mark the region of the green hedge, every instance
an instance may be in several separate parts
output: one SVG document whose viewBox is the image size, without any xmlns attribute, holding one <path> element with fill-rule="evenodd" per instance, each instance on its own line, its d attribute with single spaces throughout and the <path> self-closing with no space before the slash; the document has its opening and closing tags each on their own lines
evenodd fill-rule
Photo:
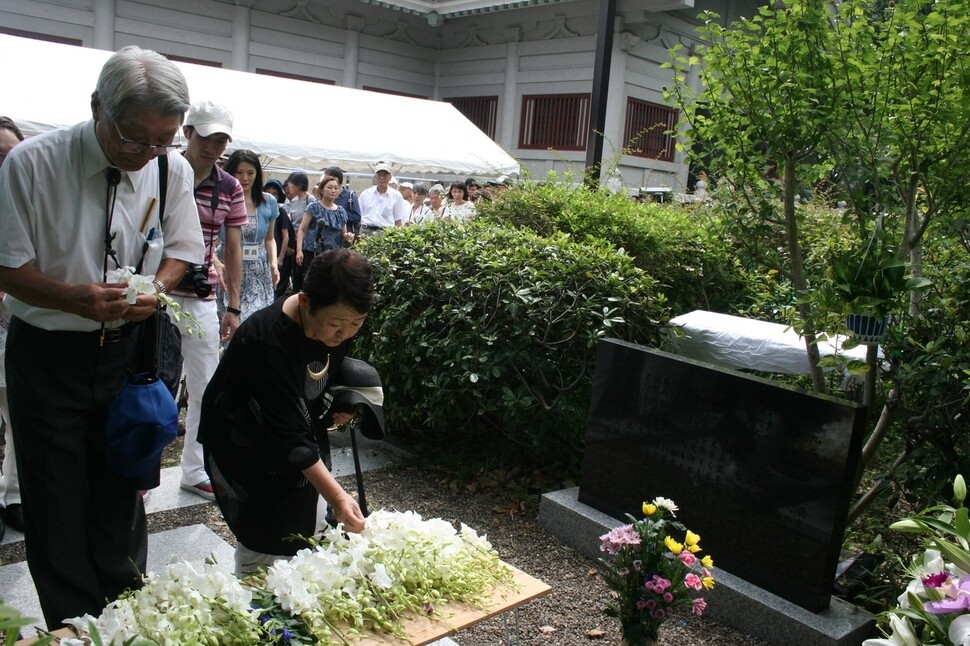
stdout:
<svg viewBox="0 0 970 646">
<path fill-rule="evenodd" d="M 462 223 L 441 222 L 392 230 L 362 242 L 360 248 L 375 264 L 379 299 L 355 348 L 355 355 L 368 358 L 381 372 L 386 389 L 386 410 L 392 432 L 443 459 L 477 465 L 490 460 L 502 465 L 575 464 L 582 452 L 597 338 L 612 337 L 654 346 L 660 341 L 660 322 L 666 315 L 655 281 L 625 255 L 602 243 L 578 244 L 561 234 L 541 237 L 527 231 L 480 222 Z"/>
<path fill-rule="evenodd" d="M 634 263 L 660 282 L 673 316 L 701 308 L 730 314 L 743 311 L 754 298 L 749 288 L 750 279 L 734 257 L 730 242 L 720 237 L 718 223 L 697 210 L 679 205 L 637 204 L 626 197 L 608 192 L 577 189 L 561 183 L 521 184 L 503 194 L 500 199 L 479 205 L 479 219 L 505 225 L 530 229 L 542 236 L 559 231 L 569 234 L 578 242 L 602 240 L 632 256 Z"/>
</svg>

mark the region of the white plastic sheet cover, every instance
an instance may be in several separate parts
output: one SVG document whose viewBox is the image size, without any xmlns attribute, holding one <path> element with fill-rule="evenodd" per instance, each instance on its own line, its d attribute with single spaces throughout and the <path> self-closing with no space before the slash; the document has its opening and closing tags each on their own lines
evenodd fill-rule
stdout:
<svg viewBox="0 0 970 646">
<path fill-rule="evenodd" d="M 449 103 L 411 98 L 178 62 L 188 82 L 191 100 L 209 100 L 224 104 L 234 113 L 233 141 L 228 149 L 249 148 L 261 155 L 268 170 L 287 171 L 298 169 L 317 172 L 330 165 L 338 165 L 348 172 L 370 172 L 378 161 L 390 163 L 395 173 L 444 173 L 485 177 L 518 174 L 519 164 Z M 28 136 L 91 118 L 90 98 L 102 66 L 112 52 L 0 35 L 0 60 L 8 61 L 5 84 L 8 89 L 0 103 L 0 114 L 11 117 Z"/>
<path fill-rule="evenodd" d="M 670 319 L 670 325 L 679 328 L 684 336 L 673 341 L 673 351 L 679 355 L 725 367 L 797 375 L 810 373 L 805 340 L 790 326 L 701 310 L 696 310 Z M 861 345 L 848 350 L 841 351 L 842 335 L 837 336 L 829 334 L 829 341 L 819 342 L 818 346 L 821 357 L 833 354 L 838 350 L 846 358 L 866 361 L 866 347 Z"/>
</svg>

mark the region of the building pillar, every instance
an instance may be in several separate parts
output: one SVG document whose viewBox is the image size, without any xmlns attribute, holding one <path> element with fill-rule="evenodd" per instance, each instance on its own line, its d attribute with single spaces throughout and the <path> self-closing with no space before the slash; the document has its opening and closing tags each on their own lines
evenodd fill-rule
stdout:
<svg viewBox="0 0 970 646">
<path fill-rule="evenodd" d="M 255 0 L 235 0 L 235 13 L 231 28 L 231 41 L 230 68 L 238 71 L 249 72 L 249 51 L 251 32 L 251 12 Z"/>
<path fill-rule="evenodd" d="M 346 17 L 346 38 L 344 48 L 344 63 L 341 86 L 357 89 L 359 58 L 360 36 L 366 22 L 363 17 L 348 13 Z"/>
<path fill-rule="evenodd" d="M 614 41 L 612 49 L 612 60 L 608 90 L 608 96 L 604 134 L 604 142 L 606 146 L 604 153 L 604 161 L 618 164 L 620 152 L 630 142 L 624 141 L 626 95 L 625 86 L 628 52 L 640 42 L 639 38 L 628 33 L 618 33 Z M 622 26 L 622 18 L 617 18 L 618 31 Z"/>
<path fill-rule="evenodd" d="M 519 42 L 521 38 L 521 27 L 512 27 L 505 30 L 507 45 L 503 97 L 496 136 L 497 142 L 507 151 L 513 150 L 517 145 L 514 127 L 516 111 L 517 85 L 517 74 L 519 66 Z"/>
<path fill-rule="evenodd" d="M 116 4 L 116 0 L 94 0 L 93 5 L 94 22 L 93 27 L 93 37 L 92 48 L 113 51 L 115 51 Z"/>
</svg>

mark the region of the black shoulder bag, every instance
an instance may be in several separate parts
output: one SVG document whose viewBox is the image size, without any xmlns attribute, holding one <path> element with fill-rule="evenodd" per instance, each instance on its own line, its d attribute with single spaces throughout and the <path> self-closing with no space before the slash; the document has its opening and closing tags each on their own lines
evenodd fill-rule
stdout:
<svg viewBox="0 0 970 646">
<path fill-rule="evenodd" d="M 181 334 L 179 328 L 172 321 L 164 306 L 160 303 L 155 312 L 139 326 L 140 337 L 132 344 L 135 356 L 132 362 L 136 373 L 146 372 L 156 374 L 175 398 L 182 373 L 183 358 L 181 350 Z M 159 185 L 159 230 L 161 233 L 166 203 L 168 171 L 168 157 L 162 154 L 158 159 Z M 147 241 L 142 256 L 135 273 L 140 273 L 147 248 Z"/>
</svg>

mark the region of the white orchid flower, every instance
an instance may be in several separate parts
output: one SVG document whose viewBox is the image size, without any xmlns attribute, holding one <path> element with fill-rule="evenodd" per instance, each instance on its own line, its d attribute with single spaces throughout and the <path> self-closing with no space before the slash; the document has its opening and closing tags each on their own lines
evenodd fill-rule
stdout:
<svg viewBox="0 0 970 646">
<path fill-rule="evenodd" d="M 908 618 L 890 615 L 890 623 L 891 633 L 888 638 L 869 639 L 864 641 L 862 646 L 920 646 L 920 643 Z"/>
<path fill-rule="evenodd" d="M 970 646 L 970 615 L 965 614 L 957 617 L 953 620 L 949 627 L 948 636 L 951 642 L 956 646 Z"/>
</svg>

